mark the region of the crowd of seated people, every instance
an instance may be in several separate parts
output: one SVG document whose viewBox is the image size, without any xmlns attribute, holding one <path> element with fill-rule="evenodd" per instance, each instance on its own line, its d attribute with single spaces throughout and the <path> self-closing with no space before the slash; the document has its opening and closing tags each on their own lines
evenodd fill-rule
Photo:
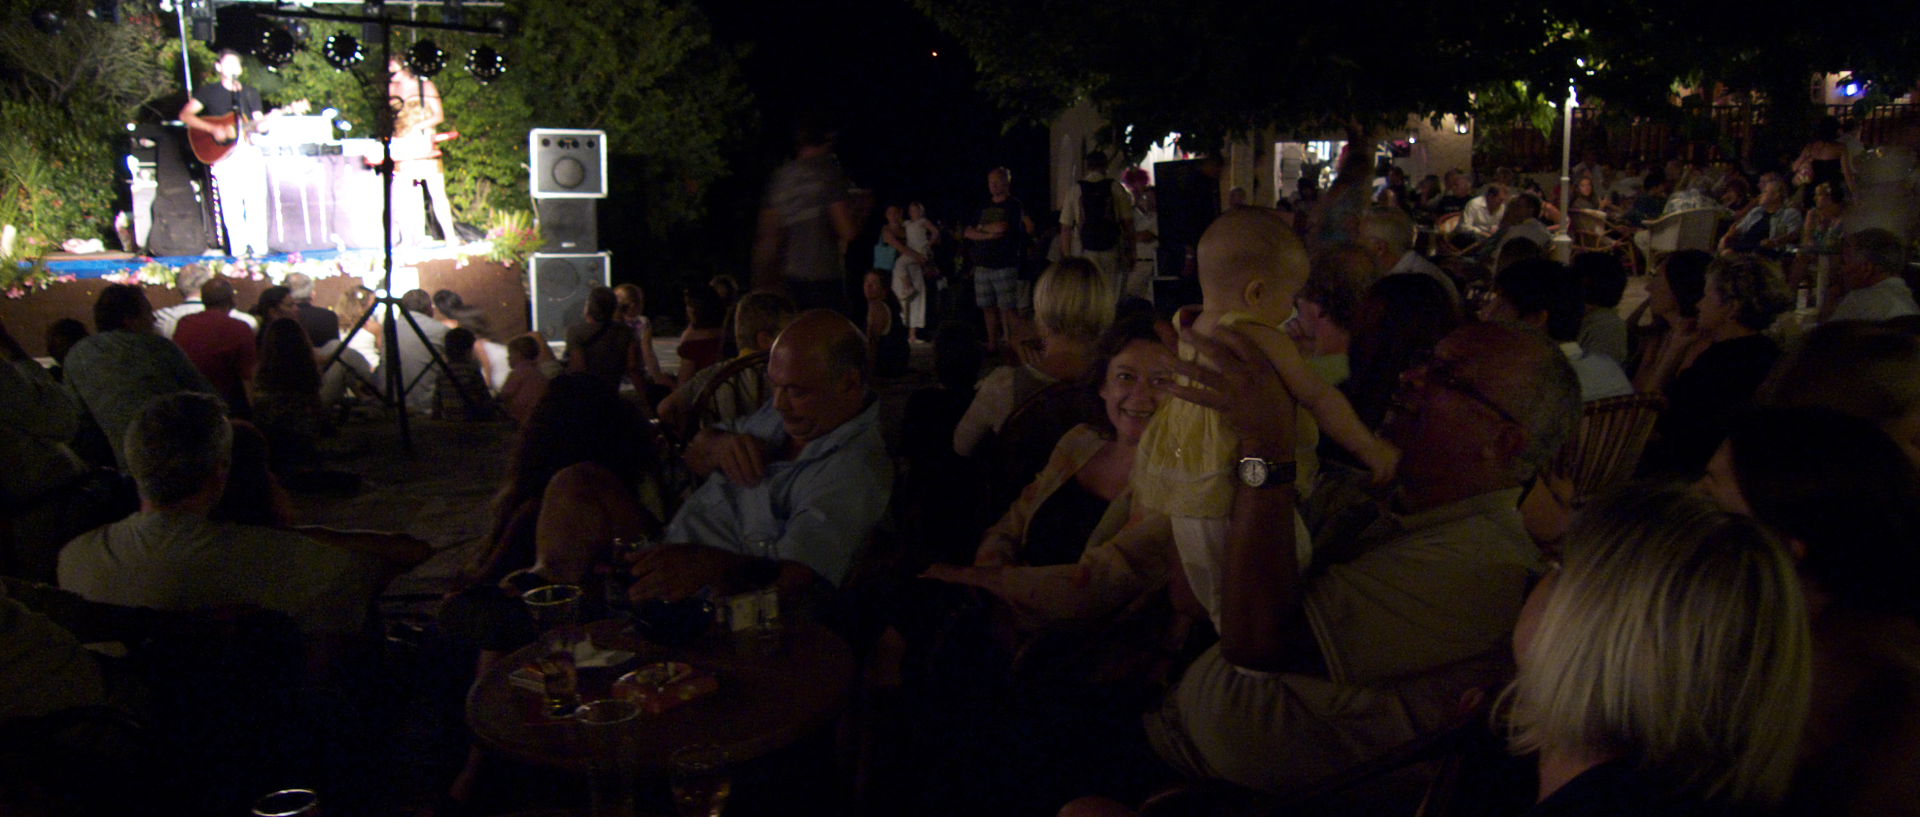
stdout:
<svg viewBox="0 0 1920 817">
<path fill-rule="evenodd" d="M 1440 736 L 1478 734 L 1450 759 L 1491 769 L 1471 794 L 1527 814 L 1912 813 L 1920 799 L 1920 611 L 1909 597 L 1920 572 L 1920 309 L 1905 281 L 1910 238 L 1876 227 L 1848 229 L 1845 173 L 1749 176 L 1725 163 L 1660 162 L 1616 174 L 1593 154 L 1573 174 L 1572 205 L 1628 227 L 1711 210 L 1720 240 L 1712 248 L 1552 256 L 1558 196 L 1511 172 L 1352 184 L 1353 162 L 1289 224 L 1245 204 L 1223 223 L 1289 264 L 1285 329 L 1306 366 L 1276 365 L 1265 330 L 1174 325 L 1131 303 L 1085 258 L 1058 259 L 1033 284 L 1034 340 L 989 358 L 976 324 L 943 324 L 930 351 L 938 384 L 888 407 L 926 367 L 882 278 L 868 277 L 864 311 L 796 310 L 782 293 L 688 287 L 678 370 L 662 372 L 638 287 L 594 289 L 558 360 L 541 337 L 500 338 L 453 293 L 407 293 L 391 362 L 369 293 L 352 291 L 332 313 L 313 305 L 311 280 L 269 288 L 243 324 L 229 280 L 188 275 L 195 307 L 170 313 L 170 341 L 139 287 L 108 286 L 95 305 L 94 332 L 70 344 L 59 381 L 0 332 L 0 450 L 18 463 L 4 479 L 8 576 L 50 583 L 91 603 L 179 612 L 239 603 L 283 615 L 305 671 L 326 678 L 350 663 L 385 580 L 426 555 L 405 537 L 300 528 L 281 485 L 312 469 L 343 394 L 380 398 L 390 365 L 427 395 L 419 408 L 446 419 L 512 418 L 489 527 L 432 628 L 469 680 L 537 636 L 519 596 L 546 584 L 585 584 L 589 617 L 635 603 L 773 588 L 793 612 L 839 631 L 863 663 L 846 728 L 865 808 L 929 814 L 1107 814 L 1164 808 L 1168 788 L 1222 800 L 1200 812 L 1414 808 L 1436 780 L 1432 754 L 1400 760 Z M 115 702 L 116 665 L 76 651 L 82 638 L 25 583 L 0 584 L 0 629 L 9 632 L 5 718 Z M 1211 563 L 1183 557 L 1179 522 L 1136 488 L 1135 465 L 1155 420 L 1183 401 L 1209 411 L 1233 455 L 1213 471 L 1228 497 Z M 1574 498 L 1559 467 L 1580 454 L 1596 404 L 1633 394 L 1658 396 L 1633 483 Z M 1300 407 L 1333 395 L 1400 457 L 1375 470 Z M 482 806 L 505 765 L 475 745 L 448 764 L 443 814 Z M 1827 288 L 1795 310 L 1793 246 L 1821 247 Z M 1454 240 L 1422 245 L 1420 224 L 1458 213 Z M 78 438 L 91 424 L 106 448 L 90 463 Z M 358 366 L 321 373 L 335 351 Z M 1644 305 L 1623 319 L 1626 292 Z"/>
</svg>

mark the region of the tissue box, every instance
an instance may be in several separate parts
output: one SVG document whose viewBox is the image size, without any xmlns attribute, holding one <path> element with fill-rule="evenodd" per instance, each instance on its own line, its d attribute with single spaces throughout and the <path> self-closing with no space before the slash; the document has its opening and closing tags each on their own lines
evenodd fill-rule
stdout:
<svg viewBox="0 0 1920 817">
<path fill-rule="evenodd" d="M 681 662 L 660 662 L 646 665 L 624 675 L 613 684 L 613 694 L 630 700 L 644 713 L 659 714 L 697 699 L 718 690 L 717 678 L 710 673 Z"/>
</svg>

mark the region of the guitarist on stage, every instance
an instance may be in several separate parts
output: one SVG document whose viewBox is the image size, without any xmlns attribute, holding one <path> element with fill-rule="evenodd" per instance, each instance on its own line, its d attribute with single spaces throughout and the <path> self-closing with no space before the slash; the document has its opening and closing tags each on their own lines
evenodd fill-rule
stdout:
<svg viewBox="0 0 1920 817">
<path fill-rule="evenodd" d="M 221 49 L 215 65 L 220 81 L 197 87 L 178 116 L 189 129 L 209 134 L 222 143 L 232 142 L 234 148 L 210 167 L 218 197 L 230 253 L 237 256 L 264 255 L 268 250 L 269 219 L 266 169 L 263 154 L 248 138 L 246 131 L 264 131 L 263 106 L 259 90 L 241 84 L 242 58 L 235 50 Z M 213 121 L 237 113 L 237 117 L 224 121 Z"/>
</svg>

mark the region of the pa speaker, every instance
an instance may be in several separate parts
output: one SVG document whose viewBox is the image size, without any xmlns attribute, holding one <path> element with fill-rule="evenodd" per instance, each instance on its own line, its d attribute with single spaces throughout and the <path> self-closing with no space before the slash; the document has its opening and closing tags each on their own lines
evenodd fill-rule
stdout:
<svg viewBox="0 0 1920 817">
<path fill-rule="evenodd" d="M 1158 217 L 1162 243 L 1196 247 L 1200 237 L 1220 211 L 1220 182 L 1216 173 L 1209 173 L 1208 160 L 1196 159 L 1158 162 L 1153 166 Z"/>
<path fill-rule="evenodd" d="M 529 134 L 530 191 L 533 198 L 604 198 L 607 194 L 607 165 L 605 132 L 598 130 L 532 129 Z"/>
<path fill-rule="evenodd" d="M 599 249 L 597 239 L 597 208 L 595 200 L 583 198 L 535 199 L 536 220 L 544 241 L 540 252 L 571 254 L 592 253 Z"/>
<path fill-rule="evenodd" d="M 610 258 L 606 252 L 588 254 L 559 254 L 535 253 L 530 257 L 529 275 L 531 290 L 533 329 L 541 333 L 550 341 L 564 340 L 568 326 L 584 321 L 583 311 L 589 294 L 595 287 L 610 285 Z"/>
</svg>

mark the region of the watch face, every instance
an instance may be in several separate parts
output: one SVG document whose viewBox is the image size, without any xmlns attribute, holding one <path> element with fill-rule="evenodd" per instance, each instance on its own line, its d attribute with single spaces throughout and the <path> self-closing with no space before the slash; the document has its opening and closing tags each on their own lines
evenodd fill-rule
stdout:
<svg viewBox="0 0 1920 817">
<path fill-rule="evenodd" d="M 1256 458 L 1243 458 L 1239 464 L 1240 479 L 1247 485 L 1253 487 L 1260 487 L 1264 485 L 1267 479 L 1268 473 L 1267 463 L 1263 460 Z"/>
</svg>

